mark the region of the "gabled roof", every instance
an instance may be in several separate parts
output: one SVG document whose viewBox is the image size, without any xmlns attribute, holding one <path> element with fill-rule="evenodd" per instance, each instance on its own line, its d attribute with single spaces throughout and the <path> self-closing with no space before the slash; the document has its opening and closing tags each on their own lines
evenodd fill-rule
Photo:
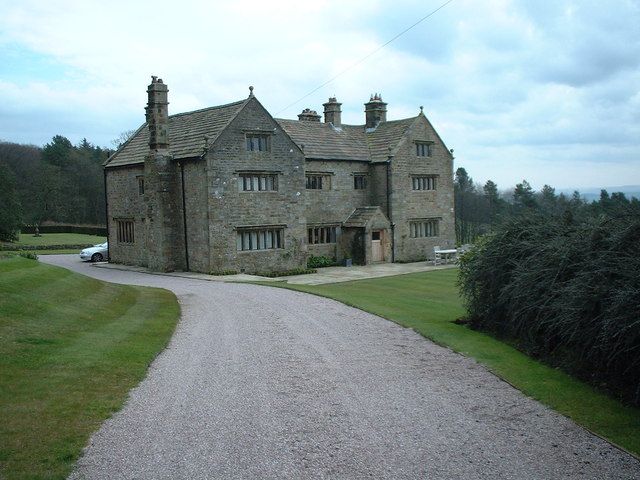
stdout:
<svg viewBox="0 0 640 480">
<path fill-rule="evenodd" d="M 414 117 L 400 120 L 383 122 L 374 130 L 366 131 L 364 125 L 342 125 L 336 128 L 332 124 L 310 121 L 304 121 L 284 119 L 275 119 L 299 146 L 304 145 L 304 154 L 307 159 L 365 161 L 386 161 L 389 156 L 389 149 L 394 149 L 415 120 Z"/>
<path fill-rule="evenodd" d="M 344 160 L 369 161 L 370 159 L 363 126 L 357 126 L 343 125 L 337 128 L 328 123 L 283 119 L 275 119 L 299 147 L 304 146 L 303 150 L 306 158 L 333 160 L 337 159 Z"/>
<path fill-rule="evenodd" d="M 392 155 L 402 139 L 418 117 L 382 122 L 374 129 L 366 130 L 364 125 L 343 125 L 336 128 L 332 124 L 319 122 L 282 119 L 275 119 L 283 129 L 300 148 L 304 145 L 304 154 L 307 159 L 377 162 L 385 161 Z M 247 99 L 224 105 L 169 116 L 168 128 L 170 145 L 169 150 L 175 159 L 198 157 L 203 153 L 205 145 L 205 134 L 209 138 L 208 142 L 210 146 L 230 122 L 253 97 Z M 142 164 L 149 151 L 149 133 L 147 123 L 144 123 L 125 144 L 104 163 L 106 168 L 137 164 Z"/>
<path fill-rule="evenodd" d="M 364 207 L 360 207 L 355 209 L 346 220 L 343 225 L 343 227 L 350 228 L 350 227 L 361 228 L 366 228 L 372 224 L 374 220 L 378 220 L 378 223 L 388 224 L 389 222 L 379 206 L 366 206 Z"/>
<path fill-rule="evenodd" d="M 387 161 L 390 155 L 394 154 L 400 140 L 404 137 L 408 129 L 415 123 L 417 116 L 404 119 L 384 122 L 380 123 L 374 131 L 366 133 L 367 140 L 369 147 L 371 157 L 371 161 L 376 162 L 383 161 Z"/>
<path fill-rule="evenodd" d="M 182 113 L 169 116 L 168 129 L 169 134 L 170 150 L 174 158 L 188 158 L 202 155 L 205 144 L 204 136 L 209 136 L 209 145 L 213 142 L 248 101 L 247 99 L 237 102 L 190 112 Z M 107 160 L 104 167 L 113 167 L 143 163 L 145 158 L 149 151 L 149 129 L 145 122 L 126 143 Z"/>
</svg>

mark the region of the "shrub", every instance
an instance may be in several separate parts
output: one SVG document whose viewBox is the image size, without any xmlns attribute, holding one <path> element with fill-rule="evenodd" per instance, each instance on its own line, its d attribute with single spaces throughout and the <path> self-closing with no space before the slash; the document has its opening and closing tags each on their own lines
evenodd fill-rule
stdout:
<svg viewBox="0 0 640 480">
<path fill-rule="evenodd" d="M 216 276 L 220 276 L 235 275 L 239 273 L 238 271 L 234 270 L 223 270 L 219 271 L 214 271 L 210 272 L 210 275 Z"/>
<path fill-rule="evenodd" d="M 636 405 L 640 404 L 640 266 L 640 212 L 632 211 L 624 214 L 591 216 L 575 219 L 572 215 L 548 216 L 532 213 L 509 219 L 492 234 L 479 241 L 475 248 L 463 256 L 460 263 L 460 287 L 468 312 L 470 326 L 516 340 L 518 346 L 531 355 L 562 367 L 584 379 L 622 394 Z"/>
<path fill-rule="evenodd" d="M 18 255 L 25 258 L 33 260 L 38 260 L 38 255 L 32 252 L 23 251 L 19 251 L 21 252 L 18 252 Z"/>
<path fill-rule="evenodd" d="M 292 270 L 280 271 L 269 272 L 257 273 L 256 275 L 272 278 L 286 276 L 316 273 L 318 270 L 307 268 L 308 269 L 302 268 L 290 269 Z"/>
<path fill-rule="evenodd" d="M 310 269 L 320 268 L 333 266 L 337 265 L 335 260 L 325 256 L 309 256 L 307 263 L 307 267 Z"/>
</svg>

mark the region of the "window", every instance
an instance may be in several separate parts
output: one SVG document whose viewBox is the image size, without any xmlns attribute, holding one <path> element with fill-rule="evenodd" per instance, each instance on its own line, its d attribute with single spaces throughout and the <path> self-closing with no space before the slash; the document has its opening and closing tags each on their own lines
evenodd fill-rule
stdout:
<svg viewBox="0 0 640 480">
<path fill-rule="evenodd" d="M 284 236 L 284 228 L 267 228 L 265 229 L 239 229 L 237 232 L 237 251 L 261 250 L 278 249 L 283 248 Z"/>
<path fill-rule="evenodd" d="M 331 190 L 331 175 L 323 174 L 306 174 L 306 189 L 323 190 Z"/>
<path fill-rule="evenodd" d="M 117 232 L 117 239 L 118 243 L 130 244 L 134 243 L 134 222 L 131 220 L 116 220 Z"/>
<path fill-rule="evenodd" d="M 139 195 L 144 195 L 144 178 L 142 177 L 137 177 L 138 183 L 138 187 Z"/>
<path fill-rule="evenodd" d="M 417 156 L 427 157 L 431 157 L 432 155 L 432 142 L 416 142 L 416 152 Z"/>
<path fill-rule="evenodd" d="M 270 147 L 269 143 L 270 137 L 268 134 L 260 134 L 246 133 L 246 143 L 247 151 L 269 151 Z"/>
<path fill-rule="evenodd" d="M 314 227 L 308 228 L 308 244 L 321 244 L 336 243 L 336 226 L 329 226 L 327 227 Z"/>
<path fill-rule="evenodd" d="M 239 191 L 277 191 L 277 174 L 253 174 L 247 173 L 245 174 L 241 174 L 239 178 Z"/>
<path fill-rule="evenodd" d="M 436 190 L 436 176 L 413 176 L 412 179 L 412 186 L 413 190 Z"/>
<path fill-rule="evenodd" d="M 433 237 L 438 236 L 439 232 L 439 219 L 430 219 L 426 220 L 410 221 L 410 237 L 414 238 L 429 237 Z"/>
<path fill-rule="evenodd" d="M 367 179 L 365 175 L 358 174 L 354 174 L 354 189 L 358 190 L 362 190 L 366 189 L 367 185 Z"/>
</svg>

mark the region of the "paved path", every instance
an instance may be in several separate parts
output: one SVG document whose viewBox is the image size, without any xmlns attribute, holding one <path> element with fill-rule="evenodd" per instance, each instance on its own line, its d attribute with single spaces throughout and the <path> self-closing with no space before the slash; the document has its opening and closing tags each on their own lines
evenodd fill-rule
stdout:
<svg viewBox="0 0 640 480">
<path fill-rule="evenodd" d="M 132 391 L 126 405 L 95 433 L 71 478 L 106 479 L 343 478 L 416 479 L 640 479 L 640 462 L 523 395 L 472 361 L 433 344 L 412 331 L 334 301 L 282 289 L 161 276 L 98 268 L 79 263 L 75 256 L 41 256 L 43 262 L 61 265 L 91 276 L 115 282 L 163 287 L 175 291 L 181 303 L 182 318 L 168 348 L 152 364 L 147 378 Z"/>
<path fill-rule="evenodd" d="M 455 264 L 443 264 L 435 266 L 429 261 L 402 264 L 398 263 L 381 263 L 359 266 L 353 266 L 348 268 L 339 266 L 335 267 L 318 268 L 316 273 L 272 278 L 254 275 L 241 274 L 217 276 L 192 272 L 174 272 L 161 275 L 205 280 L 209 281 L 230 282 L 257 281 L 268 282 L 285 282 L 291 284 L 314 285 L 337 283 L 372 278 L 377 278 L 428 271 L 455 268 Z M 143 273 L 150 273 L 147 268 L 142 267 L 112 264 L 104 262 L 94 265 L 95 267 Z"/>
</svg>

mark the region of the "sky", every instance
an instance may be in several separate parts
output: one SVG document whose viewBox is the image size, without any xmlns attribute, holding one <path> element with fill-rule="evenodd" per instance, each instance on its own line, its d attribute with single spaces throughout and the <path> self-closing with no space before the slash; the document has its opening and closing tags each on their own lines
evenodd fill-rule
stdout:
<svg viewBox="0 0 640 480">
<path fill-rule="evenodd" d="M 490 179 L 506 190 L 526 178 L 536 190 L 547 184 L 560 188 L 640 185 L 640 0 L 453 0 L 382 49 L 378 48 L 444 4 L 447 0 L 321 0 L 249 1 L 185 0 L 177 1 L 0 0 L 0 141 L 43 145 L 60 133 L 76 143 L 83 139 L 107 148 L 122 133 L 142 125 L 150 75 L 160 76 L 169 87 L 170 114 L 242 100 L 252 84 L 256 96 L 275 118 L 294 118 L 306 107 L 322 112 L 322 104 L 335 95 L 342 104 L 344 124 L 364 124 L 364 103 L 376 92 L 388 103 L 388 120 L 416 116 L 421 107 L 455 157 L 455 168 L 464 167 L 478 184 Z"/>
</svg>

